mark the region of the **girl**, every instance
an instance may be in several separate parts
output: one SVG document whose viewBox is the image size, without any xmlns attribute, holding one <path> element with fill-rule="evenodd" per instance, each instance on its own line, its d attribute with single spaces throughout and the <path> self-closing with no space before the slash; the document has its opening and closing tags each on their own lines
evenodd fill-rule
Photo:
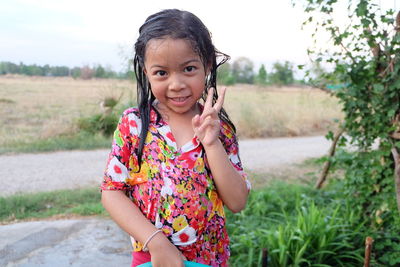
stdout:
<svg viewBox="0 0 400 267">
<path fill-rule="evenodd" d="M 140 35 L 135 45 L 135 55 L 134 62 L 138 92 L 138 108 L 130 108 L 123 113 L 115 132 L 113 146 L 108 161 L 102 186 L 102 203 L 111 216 L 132 238 L 134 248 L 132 267 L 151 261 L 154 266 L 183 266 L 183 259 L 214 266 L 227 266 L 229 255 L 229 241 L 225 226 L 224 203 L 232 212 L 238 212 L 245 207 L 249 186 L 238 155 L 238 145 L 235 136 L 235 127 L 222 107 L 225 93 L 224 88 L 219 97 L 216 88 L 216 68 L 227 60 L 227 56 L 215 50 L 208 30 L 196 16 L 188 12 L 174 9 L 165 10 L 150 16 L 139 30 Z M 217 56 L 223 56 L 221 63 L 217 64 Z M 202 98 L 204 105 L 198 103 Z"/>
</svg>

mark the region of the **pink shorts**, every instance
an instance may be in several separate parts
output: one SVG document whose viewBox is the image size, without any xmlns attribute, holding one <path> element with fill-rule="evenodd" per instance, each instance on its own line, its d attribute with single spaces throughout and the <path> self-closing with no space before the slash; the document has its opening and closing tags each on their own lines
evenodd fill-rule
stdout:
<svg viewBox="0 0 400 267">
<path fill-rule="evenodd" d="M 132 263 L 131 267 L 135 267 L 139 265 L 144 263 L 152 261 L 151 260 L 151 256 L 149 252 L 137 251 L 139 252 L 132 252 L 132 258 L 133 256 Z"/>
</svg>

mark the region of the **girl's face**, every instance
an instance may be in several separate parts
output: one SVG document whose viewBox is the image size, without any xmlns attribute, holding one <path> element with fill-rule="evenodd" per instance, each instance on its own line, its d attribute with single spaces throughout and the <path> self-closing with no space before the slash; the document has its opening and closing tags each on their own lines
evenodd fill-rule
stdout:
<svg viewBox="0 0 400 267">
<path fill-rule="evenodd" d="M 175 39 L 168 38 L 164 39 L 153 39 L 148 42 L 145 54 L 145 72 L 151 85 L 152 92 L 159 102 L 159 108 L 170 116 L 179 115 L 194 115 L 196 112 L 196 104 L 202 95 L 205 88 L 206 71 L 198 54 L 193 49 L 189 41 L 182 39 Z"/>
</svg>

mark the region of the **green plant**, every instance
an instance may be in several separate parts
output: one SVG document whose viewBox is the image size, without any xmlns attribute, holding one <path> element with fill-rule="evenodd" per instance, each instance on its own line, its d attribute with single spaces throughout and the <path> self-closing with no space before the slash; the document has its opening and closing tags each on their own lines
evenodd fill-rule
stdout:
<svg viewBox="0 0 400 267">
<path fill-rule="evenodd" d="M 344 86 L 334 93 L 342 103 L 345 116 L 343 124 L 349 142 L 357 149 L 352 153 L 340 152 L 332 161 L 342 166 L 345 172 L 343 186 L 346 197 L 351 198 L 354 209 L 360 210 L 369 221 L 365 230 L 376 236 L 378 232 L 393 233 L 393 224 L 399 220 L 400 206 L 400 158 L 398 154 L 400 147 L 400 37 L 400 12 L 396 15 L 394 9 L 382 10 L 379 4 L 374 1 L 361 0 L 348 2 L 347 8 L 348 20 L 343 24 L 343 19 L 339 22 L 334 14 L 340 7 L 336 1 L 329 1 L 307 0 L 303 9 L 310 15 L 305 24 L 313 24 L 316 30 L 313 36 L 318 39 L 318 31 L 325 30 L 330 36 L 332 46 L 324 50 L 309 50 L 310 55 L 317 61 L 331 66 L 332 72 L 324 74 L 321 80 L 338 82 Z M 400 255 L 389 252 L 385 253 L 386 257 L 379 256 L 384 252 L 378 250 L 374 255 L 376 261 L 380 260 L 385 265 L 390 267 L 393 262 L 400 261 Z M 377 250 L 384 247 L 380 242 L 387 242 L 379 239 L 375 243 Z"/>
<path fill-rule="evenodd" d="M 297 207 L 297 217 L 293 223 L 290 217 L 285 214 L 285 219 L 288 223 L 284 225 L 279 225 L 278 229 L 273 232 L 266 231 L 269 246 L 271 247 L 269 255 L 272 266 L 358 266 L 362 261 L 362 254 L 359 248 L 355 247 L 353 238 L 359 233 L 353 226 L 355 216 L 352 212 L 346 213 L 347 217 L 338 214 L 341 210 L 340 206 L 333 208 L 318 208 L 311 200 L 311 203 L 303 203 L 308 205 Z"/>
<path fill-rule="evenodd" d="M 80 118 L 77 123 L 79 129 L 92 134 L 101 133 L 107 136 L 111 136 L 114 131 L 115 130 L 118 123 L 118 117 L 115 113 L 111 113 L 109 114 L 97 114 L 87 117 Z"/>
<path fill-rule="evenodd" d="M 228 213 L 227 223 L 232 245 L 232 257 L 230 262 L 232 266 L 260 266 L 263 258 L 263 249 L 268 249 L 268 257 L 270 266 L 359 266 L 362 260 L 364 234 L 358 211 L 353 211 L 347 200 L 341 198 L 343 193 L 333 185 L 329 189 L 320 191 L 304 186 L 282 183 L 273 183 L 264 189 L 253 192 L 250 196 L 245 210 L 237 214 Z"/>
</svg>

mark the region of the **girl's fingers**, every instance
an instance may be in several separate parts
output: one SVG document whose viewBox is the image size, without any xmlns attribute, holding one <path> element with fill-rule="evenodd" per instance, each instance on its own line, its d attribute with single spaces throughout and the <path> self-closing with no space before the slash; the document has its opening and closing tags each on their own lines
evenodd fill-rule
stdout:
<svg viewBox="0 0 400 267">
<path fill-rule="evenodd" d="M 200 126 L 200 117 L 199 115 L 195 115 L 192 119 L 192 125 L 193 129 L 195 129 Z"/>
<path fill-rule="evenodd" d="M 220 92 L 220 94 L 214 106 L 212 106 L 213 95 L 214 93 L 215 88 L 211 87 L 208 91 L 208 93 L 206 101 L 204 105 L 204 110 L 203 112 L 209 109 L 214 108 L 217 113 L 220 111 L 223 105 L 226 91 L 226 87 L 222 88 L 222 89 Z M 203 115 L 202 117 L 204 117 Z"/>
<path fill-rule="evenodd" d="M 203 112 L 200 117 L 200 121 L 203 121 L 206 117 L 211 116 L 211 117 L 215 117 L 217 116 L 217 112 L 216 112 L 215 108 L 212 107 L 208 109 L 204 109 Z"/>
<path fill-rule="evenodd" d="M 223 87 L 218 98 L 216 103 L 215 104 L 213 108 L 215 109 L 218 114 L 221 109 L 223 105 L 226 91 L 226 87 Z"/>
<path fill-rule="evenodd" d="M 210 117 L 207 117 L 201 124 L 201 126 L 196 128 L 196 130 L 199 134 L 200 133 L 206 130 L 207 127 L 219 127 L 220 122 L 218 121 L 220 120 L 216 120 Z"/>
<path fill-rule="evenodd" d="M 202 120 L 206 117 L 211 115 L 211 116 L 215 113 L 219 113 L 223 105 L 226 92 L 226 87 L 222 88 L 219 96 L 214 106 L 212 106 L 213 93 L 214 93 L 215 88 L 211 87 L 208 92 L 207 98 L 205 103 L 203 111 L 201 115 L 201 120 Z"/>
<path fill-rule="evenodd" d="M 214 89 L 212 86 L 211 88 L 209 88 L 207 97 L 206 101 L 204 105 L 204 110 L 206 110 L 212 107 L 212 101 L 213 97 Z"/>
</svg>

